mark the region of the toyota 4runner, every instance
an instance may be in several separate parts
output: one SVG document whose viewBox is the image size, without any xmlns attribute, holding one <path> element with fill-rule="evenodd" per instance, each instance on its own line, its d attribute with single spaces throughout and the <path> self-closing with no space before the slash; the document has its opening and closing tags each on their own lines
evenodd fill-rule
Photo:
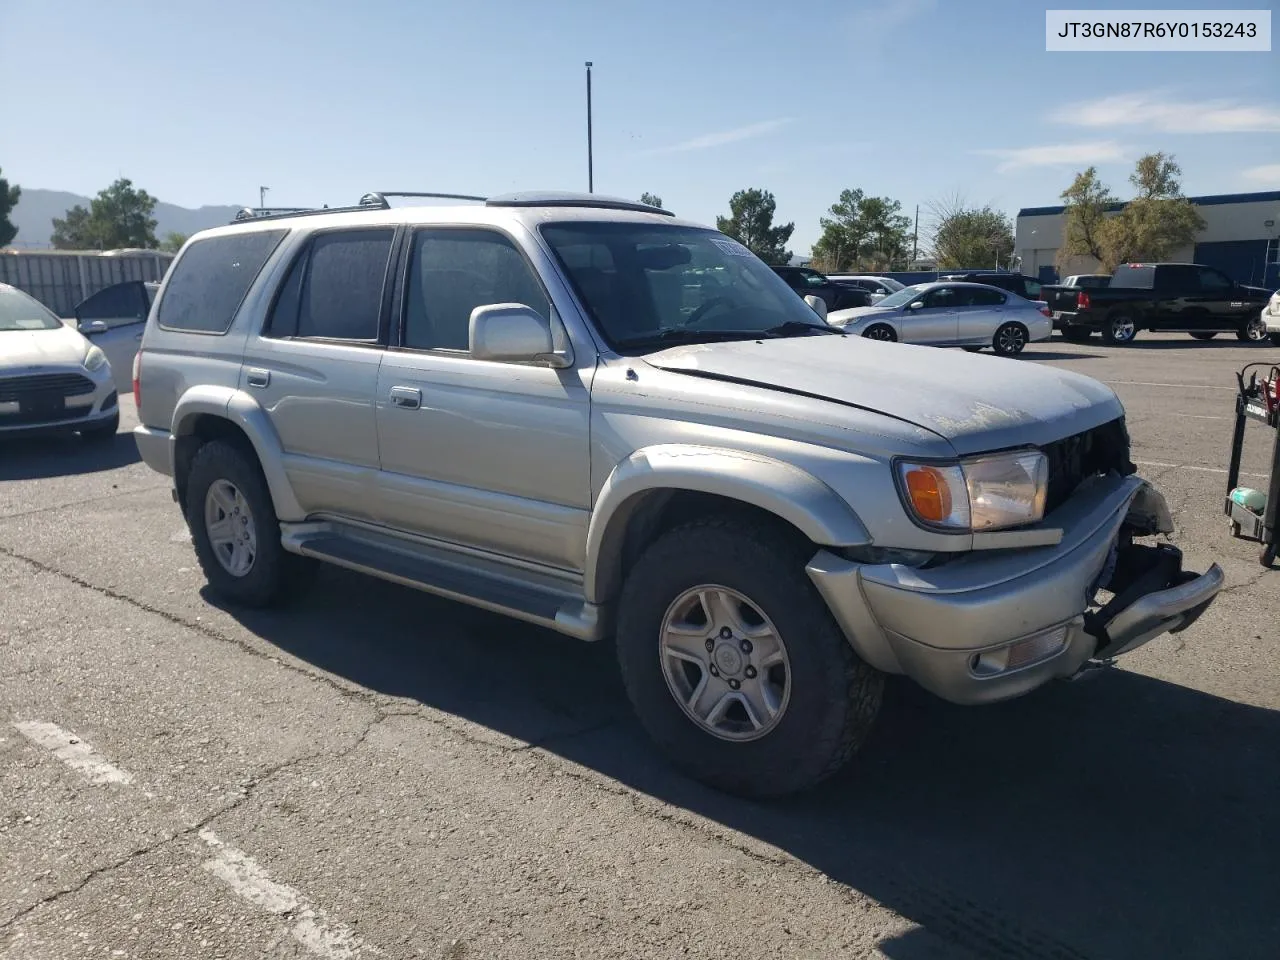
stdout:
<svg viewBox="0 0 1280 960">
<path fill-rule="evenodd" d="M 209 585 L 230 601 L 259 606 L 288 596 L 319 560 L 456 599 L 587 640 L 614 637 L 625 687 L 642 725 L 682 770 L 724 790 L 762 797 L 806 788 L 839 769 L 873 727 L 886 674 L 903 674 L 950 702 L 974 705 L 1018 696 L 1191 625 L 1222 588 L 1223 572 L 1184 573 L 1164 498 L 1134 472 L 1122 406 L 1112 391 L 1086 376 L 1024 362 L 849 337 L 824 323 L 771 269 L 731 238 L 653 207 L 591 195 L 515 195 L 452 205 L 393 207 L 378 193 L 350 209 L 247 218 L 197 235 L 185 245 L 158 293 L 134 367 L 138 448 L 149 466 L 170 476 Z"/>
</svg>

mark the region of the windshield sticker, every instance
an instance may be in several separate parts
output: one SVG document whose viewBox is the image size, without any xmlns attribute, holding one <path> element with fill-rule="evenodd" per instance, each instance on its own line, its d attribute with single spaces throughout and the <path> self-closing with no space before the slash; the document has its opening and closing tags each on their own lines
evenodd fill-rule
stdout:
<svg viewBox="0 0 1280 960">
<path fill-rule="evenodd" d="M 713 238 L 710 242 L 723 252 L 731 256 L 746 257 L 752 256 L 751 252 L 742 245 L 733 240 Z"/>
</svg>

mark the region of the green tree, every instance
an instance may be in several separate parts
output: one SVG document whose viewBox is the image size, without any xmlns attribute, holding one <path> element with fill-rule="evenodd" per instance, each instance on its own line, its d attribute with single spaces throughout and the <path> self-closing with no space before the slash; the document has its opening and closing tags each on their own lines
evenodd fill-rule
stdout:
<svg viewBox="0 0 1280 960">
<path fill-rule="evenodd" d="M 1091 167 L 1076 175 L 1072 184 L 1060 195 L 1065 205 L 1064 236 L 1057 258 L 1059 267 L 1064 268 L 1071 257 L 1087 255 L 1101 262 L 1104 258 L 1103 250 L 1108 221 L 1106 214 L 1109 208 L 1117 202 L 1109 188 L 1098 179 L 1096 167 Z"/>
<path fill-rule="evenodd" d="M 16 185 L 10 186 L 8 181 L 0 175 L 0 249 L 12 242 L 18 233 L 18 229 L 9 218 L 11 211 L 17 204 L 21 195 L 21 188 Z"/>
<path fill-rule="evenodd" d="M 162 252 L 173 253 L 177 253 L 188 239 L 187 235 L 170 231 L 159 244 L 159 248 Z"/>
<path fill-rule="evenodd" d="M 1178 250 L 1192 244 L 1197 233 L 1204 228 L 1205 222 L 1196 209 L 1182 193 L 1180 184 L 1181 168 L 1172 156 L 1159 152 L 1140 157 L 1129 179 L 1138 193 L 1118 215 L 1108 220 L 1104 227 L 1100 261 L 1104 270 L 1113 270 L 1120 263 L 1132 260 L 1166 260 Z"/>
<path fill-rule="evenodd" d="M 818 269 L 828 272 L 840 272 L 853 268 L 884 269 L 907 258 L 910 219 L 901 214 L 901 203 L 887 198 L 866 196 L 861 189 L 846 189 L 829 209 L 827 216 L 820 219 L 822 233 L 811 252 Z"/>
<path fill-rule="evenodd" d="M 60 249 L 80 249 L 155 248 L 159 245 L 155 234 L 156 220 L 151 216 L 157 201 L 144 190 L 135 189 L 129 179 L 120 178 L 92 199 L 90 210 L 78 205 L 67 211 L 66 218 L 53 218 L 53 244 Z"/>
<path fill-rule="evenodd" d="M 716 218 L 717 229 L 740 242 L 766 263 L 775 264 L 786 264 L 791 258 L 791 252 L 785 247 L 794 230 L 794 222 L 774 227 L 773 221 L 776 210 L 776 200 L 770 192 L 753 188 L 736 192 L 730 199 L 730 216 Z"/>
<path fill-rule="evenodd" d="M 662 198 L 654 194 L 647 192 L 643 192 L 640 198 L 640 202 L 652 206 L 659 208 L 663 208 L 663 203 Z"/>
<path fill-rule="evenodd" d="M 971 268 L 997 264 L 1006 260 L 1013 251 L 1014 243 L 1012 224 L 1007 216 L 987 205 L 980 208 L 967 206 L 961 197 L 931 203 L 934 219 L 933 252 L 940 269 Z"/>
</svg>

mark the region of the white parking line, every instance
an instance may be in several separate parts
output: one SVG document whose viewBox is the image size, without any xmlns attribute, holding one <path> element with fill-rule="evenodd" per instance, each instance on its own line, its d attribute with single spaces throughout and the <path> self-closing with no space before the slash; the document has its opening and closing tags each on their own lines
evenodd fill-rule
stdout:
<svg viewBox="0 0 1280 960">
<path fill-rule="evenodd" d="M 20 721 L 13 724 L 16 729 L 34 743 L 51 751 L 58 759 L 87 776 L 92 783 L 99 784 L 115 783 L 128 785 L 133 782 L 133 776 L 108 762 L 87 743 L 53 723 L 38 721 Z"/>
<path fill-rule="evenodd" d="M 294 920 L 289 932 L 307 951 L 325 960 L 357 960 L 361 957 L 378 955 L 381 951 L 363 942 L 351 930 L 340 923 L 329 921 L 324 911 L 316 907 L 298 889 L 273 881 L 254 859 L 243 852 L 226 844 L 209 829 L 201 829 L 198 835 L 203 842 L 215 851 L 215 855 L 202 864 L 203 868 L 226 883 L 237 896 L 272 914 Z M 133 775 L 110 763 L 89 744 L 55 724 L 43 721 L 16 721 L 12 726 L 32 742 L 48 750 L 61 761 L 84 775 L 94 784 L 133 784 Z"/>
<path fill-rule="evenodd" d="M 203 864 L 203 868 L 226 883 L 238 896 L 273 914 L 297 916 L 297 920 L 290 929 L 291 935 L 309 951 L 328 960 L 348 960 L 381 952 L 367 946 L 346 927 L 329 922 L 298 890 L 272 880 L 255 860 L 236 848 L 227 845 L 208 829 L 199 831 L 200 838 L 217 853 Z"/>
<path fill-rule="evenodd" d="M 1138 381 L 1116 380 L 1103 380 L 1102 382 L 1109 384 L 1128 385 L 1190 389 L 1223 390 L 1231 392 L 1237 392 L 1237 387 L 1216 385 Z"/>
<path fill-rule="evenodd" d="M 1226 475 L 1229 471 L 1224 468 L 1150 461 L 1136 461 L 1132 462 L 1137 466 L 1161 468 L 1175 468 L 1190 471 Z M 1269 474 L 1246 471 L 1241 471 L 1240 476 L 1267 478 Z"/>
</svg>

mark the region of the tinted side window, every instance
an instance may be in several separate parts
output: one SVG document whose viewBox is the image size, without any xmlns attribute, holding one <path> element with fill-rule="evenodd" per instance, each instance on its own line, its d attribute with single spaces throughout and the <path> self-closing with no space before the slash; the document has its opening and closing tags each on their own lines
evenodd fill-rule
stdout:
<svg viewBox="0 0 1280 960">
<path fill-rule="evenodd" d="M 1042 284 L 1036 280 L 1028 279 L 1024 279 L 1024 292 L 1022 295 L 1029 299 L 1041 299 L 1042 288 Z"/>
<path fill-rule="evenodd" d="M 403 343 L 408 348 L 468 351 L 470 314 L 475 307 L 498 303 L 522 303 L 549 319 L 551 304 L 528 263 L 508 238 L 497 232 L 481 229 L 432 229 L 415 234 L 409 275 Z"/>
<path fill-rule="evenodd" d="M 969 304 L 975 306 L 993 306 L 1002 304 L 1007 301 L 1007 296 L 999 291 L 992 289 L 984 289 L 976 288 L 970 291 Z"/>
<path fill-rule="evenodd" d="M 1233 288 L 1232 282 L 1224 275 L 1215 270 L 1202 268 L 1198 269 L 1201 291 L 1208 293 L 1223 292 Z"/>
<path fill-rule="evenodd" d="M 110 328 L 143 322 L 146 318 L 148 304 L 143 301 L 141 284 L 134 282 L 127 282 L 105 288 L 92 295 L 77 306 L 75 311 L 78 321 L 83 322 L 101 320 Z"/>
<path fill-rule="evenodd" d="M 1199 271 L 1194 267 L 1182 265 L 1160 266 L 1155 272 L 1156 281 L 1155 290 L 1175 295 L 1183 295 L 1200 292 L 1200 286 Z"/>
<path fill-rule="evenodd" d="M 320 234 L 314 239 L 309 250 L 307 274 L 299 298 L 297 337 L 354 340 L 377 340 L 383 290 L 394 234 L 393 230 L 369 229 Z"/>
<path fill-rule="evenodd" d="M 954 288 L 948 287 L 941 287 L 928 292 L 924 298 L 924 304 L 926 308 L 938 308 L 954 306 L 956 302 L 956 292 Z"/>
<path fill-rule="evenodd" d="M 221 334 L 228 330 L 250 286 L 287 231 L 274 230 L 248 232 L 199 240 L 190 244 L 175 264 L 158 311 L 157 322 L 161 327 L 178 330 Z"/>
</svg>

